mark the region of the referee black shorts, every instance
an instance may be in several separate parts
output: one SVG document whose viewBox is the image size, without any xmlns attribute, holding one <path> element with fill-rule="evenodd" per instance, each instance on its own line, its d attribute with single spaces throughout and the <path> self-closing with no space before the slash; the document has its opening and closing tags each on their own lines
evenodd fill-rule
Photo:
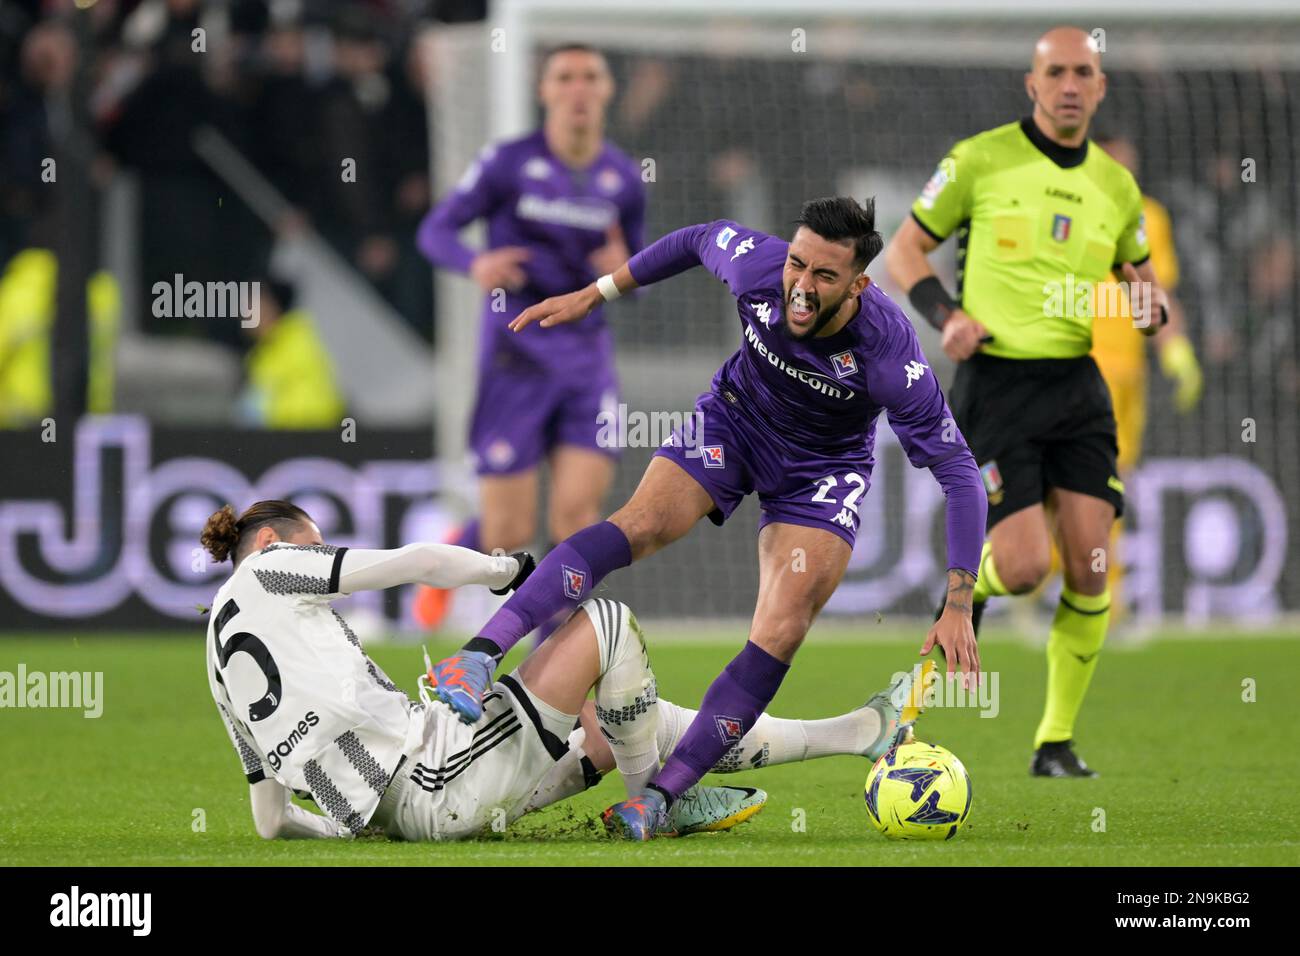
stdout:
<svg viewBox="0 0 1300 956">
<path fill-rule="evenodd" d="M 1117 518 L 1123 511 L 1123 485 L 1118 475 L 1116 425 L 1109 391 L 1092 357 L 1020 360 L 1000 358 L 978 353 L 959 365 L 949 396 L 955 420 L 977 461 L 988 497 L 988 528 L 1021 509 L 1044 502 L 1048 489 L 1055 487 L 1106 500 L 1115 507 Z"/>
</svg>

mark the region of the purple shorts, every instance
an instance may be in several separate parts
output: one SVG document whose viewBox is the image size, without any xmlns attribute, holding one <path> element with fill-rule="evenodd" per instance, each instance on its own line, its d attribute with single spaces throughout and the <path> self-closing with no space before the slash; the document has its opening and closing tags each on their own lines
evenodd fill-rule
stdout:
<svg viewBox="0 0 1300 956">
<path fill-rule="evenodd" d="M 616 458 L 619 450 L 600 445 L 601 411 L 616 414 L 619 389 L 611 355 L 608 363 L 586 362 L 572 369 L 558 369 L 539 365 L 514 352 L 496 351 L 480 364 L 478 388 L 471 420 L 469 445 L 478 475 L 508 475 L 533 468 L 557 446 L 568 445 L 589 448 Z"/>
<path fill-rule="evenodd" d="M 837 535 L 853 547 L 859 525 L 858 507 L 869 485 L 873 456 L 865 447 L 859 452 L 830 457 L 795 446 L 779 435 L 754 423 L 719 394 L 708 392 L 698 398 L 694 415 L 655 453 L 680 465 L 710 494 L 716 509 L 708 516 L 717 525 L 722 525 L 746 495 L 757 491 L 761 508 L 760 529 L 775 522 L 821 528 Z"/>
</svg>

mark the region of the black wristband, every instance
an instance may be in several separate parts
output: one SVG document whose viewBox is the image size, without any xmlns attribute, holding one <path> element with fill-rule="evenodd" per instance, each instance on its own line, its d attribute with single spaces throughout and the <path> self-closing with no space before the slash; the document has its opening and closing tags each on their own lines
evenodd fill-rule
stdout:
<svg viewBox="0 0 1300 956">
<path fill-rule="evenodd" d="M 940 331 L 952 312 L 960 308 L 959 304 L 951 298 L 937 276 L 931 275 L 917 282 L 908 293 L 909 299 L 914 308 L 922 315 L 933 328 Z"/>
</svg>

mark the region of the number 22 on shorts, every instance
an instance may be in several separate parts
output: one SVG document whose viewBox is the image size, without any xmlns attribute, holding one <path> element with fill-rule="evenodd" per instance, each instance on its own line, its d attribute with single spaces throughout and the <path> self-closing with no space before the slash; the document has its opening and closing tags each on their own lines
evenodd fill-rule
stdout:
<svg viewBox="0 0 1300 956">
<path fill-rule="evenodd" d="M 852 486 L 847 495 L 839 502 L 842 507 L 838 513 L 832 520 L 847 528 L 853 529 L 857 526 L 859 500 L 866 491 L 866 481 L 859 473 L 849 472 L 844 475 L 843 479 L 846 485 Z M 831 491 L 840 483 L 834 475 L 828 475 L 817 480 L 818 488 L 810 500 L 813 502 L 835 504 L 835 499 L 829 496 Z"/>
</svg>

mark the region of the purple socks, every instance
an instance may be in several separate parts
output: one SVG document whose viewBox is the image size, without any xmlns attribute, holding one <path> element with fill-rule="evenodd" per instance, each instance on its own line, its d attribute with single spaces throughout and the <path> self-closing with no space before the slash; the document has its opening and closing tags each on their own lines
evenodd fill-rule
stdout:
<svg viewBox="0 0 1300 956">
<path fill-rule="evenodd" d="M 579 531 L 555 547 L 504 605 L 479 632 L 479 637 L 465 646 L 473 650 L 486 649 L 476 642 L 482 640 L 493 644 L 502 655 L 533 629 L 546 623 L 559 612 L 572 609 L 589 596 L 597 584 L 612 571 L 630 565 L 632 561 L 630 543 L 619 527 L 605 521 Z"/>
<path fill-rule="evenodd" d="M 748 641 L 744 648 L 714 681 L 703 698 L 699 711 L 679 743 L 650 784 L 674 800 L 703 777 L 736 742 L 748 732 L 773 699 L 789 667 L 753 643 Z"/>
</svg>

